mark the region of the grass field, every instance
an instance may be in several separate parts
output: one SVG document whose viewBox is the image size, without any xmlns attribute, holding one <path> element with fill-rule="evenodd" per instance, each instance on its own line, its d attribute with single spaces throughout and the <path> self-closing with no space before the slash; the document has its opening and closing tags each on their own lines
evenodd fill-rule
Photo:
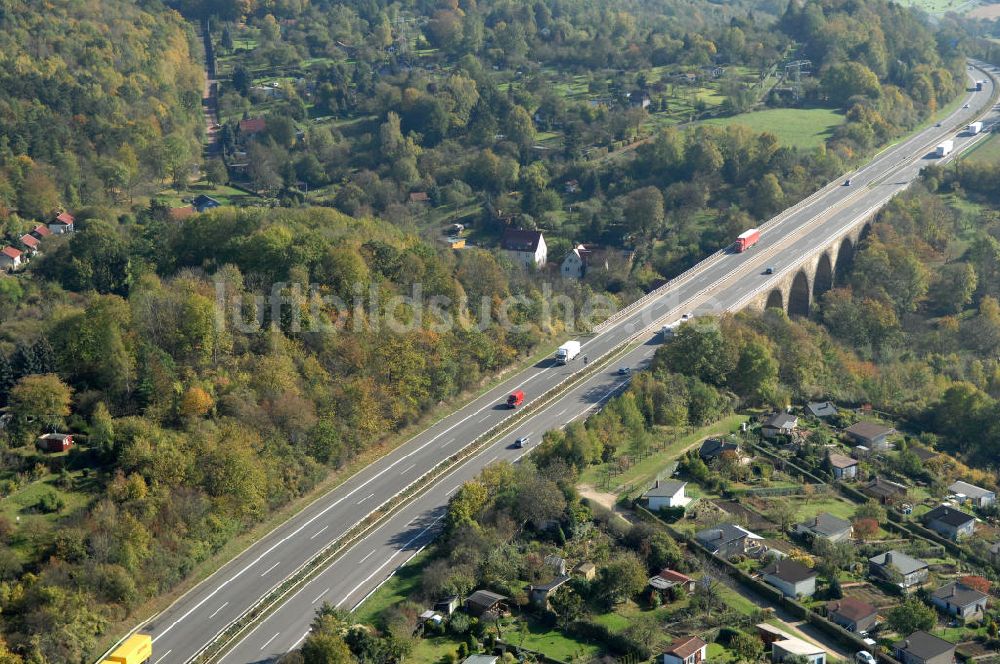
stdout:
<svg viewBox="0 0 1000 664">
<path fill-rule="evenodd" d="M 930 14 L 943 14 L 950 11 L 958 11 L 968 7 L 972 4 L 966 0 L 900 0 L 899 4 L 918 8 Z"/>
<path fill-rule="evenodd" d="M 993 134 L 989 137 L 981 142 L 970 152 L 963 155 L 962 159 L 972 163 L 991 164 L 1000 163 L 1000 134 Z"/>
<path fill-rule="evenodd" d="M 705 124 L 723 125 L 738 124 L 747 126 L 756 132 L 768 131 L 776 135 L 782 144 L 805 149 L 820 147 L 829 136 L 834 128 L 844 122 L 844 115 L 833 109 L 814 108 L 812 109 L 772 109 L 747 113 L 731 117 L 706 120 Z"/>
<path fill-rule="evenodd" d="M 819 514 L 825 512 L 842 519 L 849 520 L 858 506 L 843 499 L 838 498 L 834 496 L 822 496 L 824 497 L 814 498 L 808 501 L 800 500 L 797 504 L 796 520 L 803 521 Z"/>
<path fill-rule="evenodd" d="M 204 194 L 216 199 L 223 205 L 252 205 L 256 202 L 260 203 L 262 199 L 239 189 L 225 185 L 211 186 L 204 184 L 193 184 L 185 190 L 177 190 L 173 188 L 167 188 L 158 193 L 155 197 L 161 199 L 168 205 L 178 207 L 185 205 L 182 199 L 193 199 L 199 195 Z"/>
</svg>

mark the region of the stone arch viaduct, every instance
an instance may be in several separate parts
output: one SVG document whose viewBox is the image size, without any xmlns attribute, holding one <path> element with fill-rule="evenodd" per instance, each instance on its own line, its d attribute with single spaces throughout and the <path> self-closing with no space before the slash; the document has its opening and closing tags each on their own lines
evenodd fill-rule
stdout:
<svg viewBox="0 0 1000 664">
<path fill-rule="evenodd" d="M 783 269 L 769 285 L 753 298 L 746 302 L 744 308 L 760 311 L 769 308 L 781 308 L 792 316 L 808 316 L 813 306 L 826 291 L 843 282 L 852 263 L 860 241 L 865 237 L 871 228 L 872 216 L 853 226 L 828 244 L 816 247 L 812 253 L 799 258 L 797 262 Z"/>
</svg>

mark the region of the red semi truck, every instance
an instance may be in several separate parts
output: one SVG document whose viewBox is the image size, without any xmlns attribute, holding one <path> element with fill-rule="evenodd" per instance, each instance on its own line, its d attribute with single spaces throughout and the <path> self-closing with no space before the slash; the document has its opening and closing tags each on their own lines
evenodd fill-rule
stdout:
<svg viewBox="0 0 1000 664">
<path fill-rule="evenodd" d="M 519 406 L 523 403 L 524 399 L 524 394 L 522 390 L 517 390 L 510 394 L 507 400 L 507 406 L 510 408 L 515 408 Z"/>
<path fill-rule="evenodd" d="M 746 251 L 760 240 L 760 233 L 758 229 L 754 228 L 743 232 L 738 236 L 734 246 L 736 252 L 739 253 Z"/>
</svg>

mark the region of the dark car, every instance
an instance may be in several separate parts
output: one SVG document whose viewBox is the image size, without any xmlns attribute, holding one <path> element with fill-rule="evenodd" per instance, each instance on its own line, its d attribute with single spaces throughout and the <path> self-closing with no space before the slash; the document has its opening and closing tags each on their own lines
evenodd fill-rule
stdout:
<svg viewBox="0 0 1000 664">
<path fill-rule="evenodd" d="M 764 274 L 766 275 L 770 275 L 774 274 L 774 268 L 769 266 L 765 269 Z"/>
<path fill-rule="evenodd" d="M 623 366 L 618 368 L 618 374 L 622 376 L 627 376 L 631 374 L 631 368 L 626 366 Z"/>
<path fill-rule="evenodd" d="M 527 444 L 529 440 L 529 436 L 524 436 L 517 438 L 514 442 L 514 447 L 519 449 L 524 448 Z"/>
</svg>

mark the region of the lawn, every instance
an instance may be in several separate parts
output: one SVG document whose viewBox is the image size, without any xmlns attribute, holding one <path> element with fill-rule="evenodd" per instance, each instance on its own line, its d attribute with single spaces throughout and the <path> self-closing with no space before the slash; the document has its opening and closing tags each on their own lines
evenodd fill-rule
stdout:
<svg viewBox="0 0 1000 664">
<path fill-rule="evenodd" d="M 705 123 L 723 126 L 739 124 L 747 126 L 756 132 L 772 132 L 784 145 L 808 149 L 820 147 L 832 133 L 833 129 L 843 123 L 845 117 L 837 110 L 821 108 L 810 109 L 772 109 L 752 112 L 730 117 L 706 120 Z"/>
<path fill-rule="evenodd" d="M 622 473 L 611 477 L 610 482 L 616 487 L 612 490 L 617 493 L 627 486 L 642 490 L 655 479 L 656 475 L 660 472 L 671 462 L 676 460 L 686 448 L 691 447 L 709 436 L 730 433 L 739 429 L 740 424 L 748 419 L 741 415 L 732 415 L 712 424 L 703 427 L 669 442 L 660 450 L 643 459 Z M 604 482 L 609 464 L 588 467 L 581 475 L 580 483 L 599 486 Z"/>
<path fill-rule="evenodd" d="M 597 655 L 600 649 L 597 645 L 581 642 L 568 637 L 554 629 L 544 629 L 532 622 L 519 621 L 513 625 L 507 628 L 503 634 L 504 640 L 513 645 L 544 653 L 547 657 L 564 662 L 580 659 L 589 660 Z"/>
<path fill-rule="evenodd" d="M 424 551 L 399 570 L 354 612 L 359 622 L 370 624 L 377 623 L 379 615 L 388 608 L 415 595 L 419 587 L 424 566 L 429 560 L 429 551 Z"/>
<path fill-rule="evenodd" d="M 202 183 L 194 184 L 183 190 L 178 190 L 171 187 L 161 191 L 154 197 L 164 201 L 168 206 L 179 207 L 186 204 L 182 199 L 193 199 L 199 195 L 204 194 L 216 199 L 223 205 L 249 205 L 262 202 L 261 198 L 255 195 L 236 188 L 224 185 L 212 186 Z"/>
<path fill-rule="evenodd" d="M 982 141 L 969 152 L 965 153 L 961 158 L 971 163 L 992 164 L 1000 163 L 1000 134 L 994 134 Z"/>
<path fill-rule="evenodd" d="M 847 501 L 834 496 L 824 496 L 820 497 L 816 497 L 808 501 L 802 500 L 798 503 L 797 508 L 796 521 L 802 521 L 815 516 L 823 512 L 827 512 L 841 519 L 850 520 L 857 506 L 853 503 Z"/>
</svg>

